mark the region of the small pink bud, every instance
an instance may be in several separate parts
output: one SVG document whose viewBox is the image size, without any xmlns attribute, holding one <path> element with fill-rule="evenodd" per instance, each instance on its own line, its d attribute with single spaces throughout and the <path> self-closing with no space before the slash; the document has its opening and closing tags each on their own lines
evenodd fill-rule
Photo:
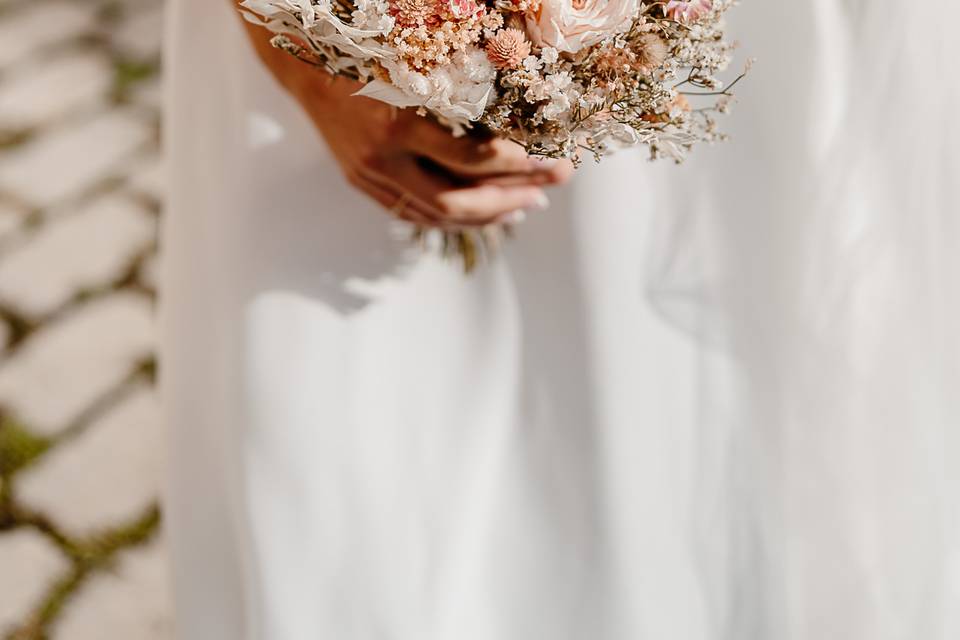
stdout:
<svg viewBox="0 0 960 640">
<path fill-rule="evenodd" d="M 449 0 L 449 4 L 450 10 L 454 17 L 460 19 L 469 17 L 479 12 L 479 6 L 475 0 Z"/>
</svg>

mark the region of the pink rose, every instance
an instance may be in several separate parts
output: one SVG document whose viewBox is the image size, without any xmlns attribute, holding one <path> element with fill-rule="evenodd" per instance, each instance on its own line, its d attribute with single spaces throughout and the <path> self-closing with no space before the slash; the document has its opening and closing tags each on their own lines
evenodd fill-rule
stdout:
<svg viewBox="0 0 960 640">
<path fill-rule="evenodd" d="M 527 32 L 532 42 L 537 45 L 553 47 L 560 51 L 572 53 L 597 43 L 609 36 L 628 30 L 636 17 L 639 7 L 639 0 L 542 0 L 539 8 L 536 12 L 527 15 L 526 22 Z"/>
<path fill-rule="evenodd" d="M 666 16 L 678 22 L 690 22 L 698 20 L 712 10 L 713 7 L 712 0 L 669 0 L 664 9 Z"/>
</svg>

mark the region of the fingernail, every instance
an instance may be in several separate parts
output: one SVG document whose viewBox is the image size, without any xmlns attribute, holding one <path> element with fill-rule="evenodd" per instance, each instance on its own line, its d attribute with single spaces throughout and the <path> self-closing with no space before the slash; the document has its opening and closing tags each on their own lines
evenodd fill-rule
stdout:
<svg viewBox="0 0 960 640">
<path fill-rule="evenodd" d="M 501 222 L 505 224 L 520 224 L 525 220 L 527 216 L 525 210 L 519 209 L 506 214 L 501 218 Z"/>
<path fill-rule="evenodd" d="M 556 159 L 543 157 L 531 157 L 529 160 L 529 165 L 532 171 L 545 171 L 555 166 L 559 162 Z"/>
<path fill-rule="evenodd" d="M 535 193 L 532 199 L 530 207 L 536 210 L 544 210 L 548 208 L 550 204 L 550 202 L 546 194 L 541 191 Z"/>
</svg>

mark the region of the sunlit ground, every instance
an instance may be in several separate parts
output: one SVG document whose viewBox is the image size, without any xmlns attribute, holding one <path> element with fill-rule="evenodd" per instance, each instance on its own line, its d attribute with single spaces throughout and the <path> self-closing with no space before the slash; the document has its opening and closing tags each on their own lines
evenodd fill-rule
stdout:
<svg viewBox="0 0 960 640">
<path fill-rule="evenodd" d="M 158 75 L 162 3 L 158 0 L 0 0 L 0 391 L 0 637 L 81 640 L 170 638 L 170 608 L 157 505 L 161 445 L 154 392 L 153 327 L 155 232 L 162 194 L 158 141 L 160 88 Z"/>
</svg>

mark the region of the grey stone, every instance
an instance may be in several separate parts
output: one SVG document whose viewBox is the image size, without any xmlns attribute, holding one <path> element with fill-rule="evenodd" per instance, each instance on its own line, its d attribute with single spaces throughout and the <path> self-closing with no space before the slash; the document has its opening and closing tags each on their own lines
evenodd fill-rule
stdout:
<svg viewBox="0 0 960 640">
<path fill-rule="evenodd" d="M 94 202 L 77 214 L 51 221 L 27 242 L 0 261 L 0 301 L 33 317 L 46 314 L 65 302 L 76 291 L 102 285 L 117 277 L 132 258 L 151 244 L 155 234 L 155 220 L 132 201 L 118 197 L 107 197 Z"/>
<path fill-rule="evenodd" d="M 28 529 L 20 529 L 0 534 L 0 619 L 0 632 L 8 628 L 21 623 L 43 596 L 49 586 L 63 573 L 69 569 L 69 563 L 59 550 L 38 532 Z"/>
<path fill-rule="evenodd" d="M 140 83 L 135 86 L 132 92 L 132 97 L 135 103 L 157 112 L 162 108 L 162 98 L 163 96 L 162 85 L 158 78 L 154 78 Z"/>
<path fill-rule="evenodd" d="M 160 270 L 158 257 L 155 253 L 145 262 L 141 270 L 141 279 L 145 285 L 155 290 L 159 288 L 159 278 Z"/>
<path fill-rule="evenodd" d="M 114 110 L 82 123 L 62 128 L 55 128 L 20 148 L 0 157 L 0 190 L 7 190 L 32 205 L 46 207 L 78 194 L 98 181 L 115 173 L 141 147 L 151 140 L 152 129 L 129 111 Z"/>
<path fill-rule="evenodd" d="M 147 355 L 153 347 L 154 337 L 151 303 L 142 296 L 121 292 L 85 305 L 51 325 L 32 335 L 16 354 L 0 367 L 0 403 L 36 431 L 43 434 L 56 434 L 107 390 L 121 382 L 135 363 Z"/>
<path fill-rule="evenodd" d="M 134 190 L 150 196 L 158 200 L 163 197 L 165 181 L 165 166 L 159 155 L 152 154 L 140 160 L 134 167 L 128 178 L 129 186 Z"/>
<path fill-rule="evenodd" d="M 109 638 L 128 640 L 170 640 L 174 638 L 169 578 L 165 550 L 161 540 L 146 548 L 126 551 L 121 554 L 113 572 L 96 574 L 76 598 L 69 604 L 63 618 L 55 625 L 53 637 L 65 640 L 103 640 Z"/>
<path fill-rule="evenodd" d="M 159 56 L 162 42 L 163 24 L 163 14 L 162 5 L 156 4 L 132 13 L 113 34 L 114 44 L 123 55 L 142 60 L 148 60 Z"/>
<path fill-rule="evenodd" d="M 0 203 L 0 240 L 15 232 L 21 225 L 23 221 L 23 216 L 19 211 Z"/>
<path fill-rule="evenodd" d="M 119 524 L 145 509 L 160 493 L 162 444 L 158 405 L 153 391 L 141 385 L 124 401 L 88 428 L 79 438 L 67 440 L 18 477 L 18 498 L 33 509 L 56 515 L 56 521 L 72 535 L 87 535 L 105 527 Z"/>
<path fill-rule="evenodd" d="M 0 24 L 0 68 L 17 63 L 21 64 L 35 54 L 56 43 L 82 34 L 88 31 L 95 25 L 94 12 L 96 5 L 92 3 L 70 1 L 24 2 L 22 8 L 13 8 Z"/>
<path fill-rule="evenodd" d="M 101 54 L 94 52 L 67 52 L 9 75 L 0 86 L 0 128 L 17 129 L 36 127 L 75 112 L 92 108 L 103 102 L 112 83 L 112 70 L 108 61 Z"/>
<path fill-rule="evenodd" d="M 102 47 L 81 45 L 81 38 L 106 36 L 123 59 L 150 63 L 159 55 L 162 0 L 0 0 L 0 134 L 26 132 L 26 138 L 0 136 L 15 143 L 0 148 L 0 303 L 42 323 L 11 351 L 6 351 L 12 328 L 0 318 L 0 407 L 39 435 L 55 435 L 91 407 L 99 408 L 86 427 L 61 440 L 40 459 L 17 474 L 15 490 L 19 501 L 47 515 L 58 528 L 73 536 L 130 522 L 159 494 L 161 438 L 155 395 L 143 379 L 124 385 L 125 376 L 153 350 L 152 301 L 131 290 L 104 293 L 55 315 L 80 289 L 100 288 L 115 278 L 134 254 L 151 245 L 157 230 L 151 203 L 162 200 L 164 187 L 155 135 L 163 93 L 159 73 L 138 80 L 123 95 L 130 100 L 119 106 L 109 99 L 115 78 L 114 64 Z M 164 640 L 173 638 L 164 545 L 160 540 L 119 553 L 110 570 L 95 572 L 72 591 L 47 635 L 57 640 Z M 27 617 L 71 567 L 65 555 L 41 533 L 26 527 L 0 533 L 0 637 Z M 155 284 L 156 255 L 140 268 L 141 279 L 149 286 Z M 93 200 L 78 197 L 102 186 L 110 189 Z M 118 188 L 104 179 L 117 177 L 127 182 Z"/>
</svg>

